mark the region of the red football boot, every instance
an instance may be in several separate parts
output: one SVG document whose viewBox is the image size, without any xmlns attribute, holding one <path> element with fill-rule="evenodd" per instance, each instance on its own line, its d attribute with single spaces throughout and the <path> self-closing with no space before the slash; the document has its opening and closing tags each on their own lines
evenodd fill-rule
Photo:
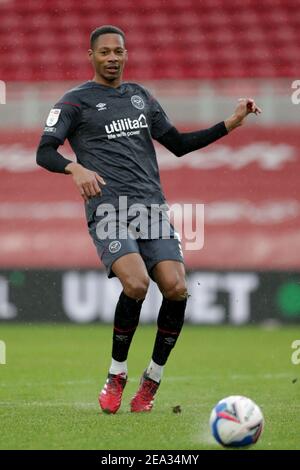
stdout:
<svg viewBox="0 0 300 470">
<path fill-rule="evenodd" d="M 160 383 L 156 382 L 148 377 L 146 370 L 141 379 L 139 388 L 134 396 L 131 401 L 131 412 L 148 412 L 152 410 L 154 399 L 158 388 Z"/>
<path fill-rule="evenodd" d="M 114 414 L 117 412 L 121 405 L 123 391 L 127 382 L 127 374 L 123 373 L 115 375 L 109 373 L 105 384 L 99 396 L 99 403 L 102 410 L 106 413 L 110 414 Z"/>
</svg>

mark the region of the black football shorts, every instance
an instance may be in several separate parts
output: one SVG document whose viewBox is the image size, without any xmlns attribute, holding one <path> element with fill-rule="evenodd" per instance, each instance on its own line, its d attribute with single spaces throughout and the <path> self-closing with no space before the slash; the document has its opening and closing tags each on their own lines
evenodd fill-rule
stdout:
<svg viewBox="0 0 300 470">
<path fill-rule="evenodd" d="M 159 212 L 155 217 L 151 216 L 149 210 L 147 215 L 142 215 L 139 220 L 142 223 L 138 224 L 136 218 L 128 216 L 117 211 L 113 214 L 108 214 L 99 217 L 95 213 L 89 215 L 88 222 L 89 231 L 97 250 L 99 256 L 106 269 L 109 278 L 115 277 L 113 270 L 113 264 L 116 260 L 125 255 L 131 253 L 139 253 L 143 259 L 150 277 L 152 277 L 152 271 L 155 265 L 161 261 L 166 260 L 172 260 L 184 263 L 180 239 L 178 234 L 169 220 L 167 212 Z"/>
</svg>

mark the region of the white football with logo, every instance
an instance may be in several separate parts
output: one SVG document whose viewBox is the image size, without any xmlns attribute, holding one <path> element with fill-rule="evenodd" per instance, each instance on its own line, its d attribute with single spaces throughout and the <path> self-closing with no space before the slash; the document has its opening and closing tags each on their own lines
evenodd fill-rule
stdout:
<svg viewBox="0 0 300 470">
<path fill-rule="evenodd" d="M 249 398 L 242 396 L 229 396 L 219 401 L 212 410 L 209 422 L 212 434 L 218 443 L 226 447 L 240 447 L 253 445 L 257 442 L 262 432 L 264 425 L 264 418 L 261 410 L 257 404 Z"/>
</svg>

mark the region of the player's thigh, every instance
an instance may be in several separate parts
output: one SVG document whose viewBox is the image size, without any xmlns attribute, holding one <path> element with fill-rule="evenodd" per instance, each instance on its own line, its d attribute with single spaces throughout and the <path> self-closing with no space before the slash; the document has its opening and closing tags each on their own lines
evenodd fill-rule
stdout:
<svg viewBox="0 0 300 470">
<path fill-rule="evenodd" d="M 164 260 L 157 263 L 154 267 L 152 273 L 153 278 L 157 284 L 164 297 L 168 298 L 172 300 L 180 300 L 187 297 L 187 293 L 186 276 L 184 263 L 174 260 Z"/>
<path fill-rule="evenodd" d="M 147 269 L 143 260 L 140 254 L 136 253 L 129 253 L 119 258 L 113 263 L 111 268 L 113 272 L 119 279 L 123 287 L 124 292 L 130 297 L 138 299 L 141 299 L 145 297 L 148 289 L 150 280 L 148 274 Z"/>
</svg>

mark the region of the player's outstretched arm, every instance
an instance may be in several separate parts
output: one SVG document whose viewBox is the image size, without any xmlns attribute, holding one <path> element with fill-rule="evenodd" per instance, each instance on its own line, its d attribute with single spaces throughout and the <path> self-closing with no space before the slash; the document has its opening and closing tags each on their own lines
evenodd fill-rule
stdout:
<svg viewBox="0 0 300 470">
<path fill-rule="evenodd" d="M 245 118 L 249 113 L 260 114 L 261 110 L 251 98 L 246 99 L 242 98 L 239 101 L 234 113 L 227 119 L 207 129 L 186 133 L 181 133 L 174 127 L 157 139 L 160 143 L 177 156 L 179 157 L 196 150 L 198 150 L 212 143 L 226 135 L 238 126 L 242 125 Z"/>
</svg>

